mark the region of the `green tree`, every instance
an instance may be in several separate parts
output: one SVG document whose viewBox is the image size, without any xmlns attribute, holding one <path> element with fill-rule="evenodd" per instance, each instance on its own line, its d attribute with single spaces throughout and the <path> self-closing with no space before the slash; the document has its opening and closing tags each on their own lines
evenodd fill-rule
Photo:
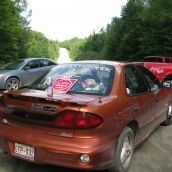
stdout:
<svg viewBox="0 0 172 172">
<path fill-rule="evenodd" d="M 172 55 L 172 29 L 172 15 L 171 11 L 172 7 L 172 1 L 170 0 L 148 0 L 142 18 L 144 23 L 143 34 L 141 39 L 140 54 L 145 55 Z"/>
<path fill-rule="evenodd" d="M 82 50 L 81 50 L 87 40 L 84 39 L 74 38 L 73 39 L 64 41 L 60 43 L 60 47 L 63 47 L 69 50 L 70 58 L 74 60 L 76 60 L 78 56 L 78 53 L 81 53 Z"/>
<path fill-rule="evenodd" d="M 23 58 L 26 57 L 27 57 L 27 51 L 29 47 L 29 38 L 30 34 L 29 36 L 30 25 L 29 27 L 30 23 L 30 18 L 32 14 L 32 10 L 29 10 L 28 8 L 28 4 L 27 0 L 19 0 L 19 1 L 18 5 L 22 12 L 21 15 L 22 22 L 21 23 L 22 31 L 21 29 L 21 34 L 19 40 L 19 57 Z"/>
<path fill-rule="evenodd" d="M 104 46 L 105 36 L 105 32 L 102 28 L 99 33 L 92 32 L 94 33 L 88 37 L 82 46 L 80 46 L 80 48 L 76 56 L 75 57 L 76 60 L 98 60 L 102 59 L 102 57 L 100 53 Z"/>
<path fill-rule="evenodd" d="M 73 59 L 81 60 L 94 59 L 117 60 L 123 60 L 127 61 L 142 60 L 142 57 L 146 55 L 170 55 L 171 57 L 172 51 L 172 15 L 171 11 L 172 7 L 172 0 L 128 0 L 127 4 L 122 8 L 121 17 L 117 18 L 113 18 L 112 22 L 107 26 L 106 30 L 102 30 L 98 33 L 94 33 L 84 40 L 83 44 L 78 44 L 76 50 L 70 47 L 75 47 L 76 43 L 75 41 L 69 41 L 69 49 L 73 55 Z"/>
<path fill-rule="evenodd" d="M 105 58 L 103 59 L 110 60 L 115 60 L 115 56 L 116 56 L 119 45 L 120 40 L 121 36 L 121 32 L 120 34 L 121 28 L 121 22 L 120 18 L 114 18 L 111 23 L 111 24 L 107 26 L 106 31 L 105 40 L 104 45 L 101 51 L 101 56 Z"/>
<path fill-rule="evenodd" d="M 142 35 L 143 27 L 142 17 L 142 13 L 144 9 L 144 2 L 141 0 L 129 0 L 125 6 L 123 8 L 121 14 L 121 27 L 119 32 L 120 34 L 120 39 L 118 39 L 118 48 L 116 54 L 117 59 L 124 60 L 131 60 L 140 55 L 139 49 L 140 45 L 140 40 Z"/>
<path fill-rule="evenodd" d="M 29 47 L 27 51 L 27 57 L 44 57 L 48 58 L 55 59 L 58 57 L 59 53 L 59 47 L 58 42 L 54 41 L 50 41 L 40 32 L 38 32 L 30 30 L 29 33 L 29 38 L 28 45 Z"/>
<path fill-rule="evenodd" d="M 22 28 L 21 27 L 21 22 L 22 22 L 20 14 L 21 11 L 17 4 L 17 1 L 13 0 L 1 0 L 0 3 L 0 59 L 1 63 L 3 63 L 12 60 L 17 59 L 18 57 L 19 50 L 18 43 Z"/>
</svg>

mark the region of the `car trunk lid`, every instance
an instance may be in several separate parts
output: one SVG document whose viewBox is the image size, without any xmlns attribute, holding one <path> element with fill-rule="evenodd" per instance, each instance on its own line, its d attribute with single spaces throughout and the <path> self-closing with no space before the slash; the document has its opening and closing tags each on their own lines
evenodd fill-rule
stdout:
<svg viewBox="0 0 172 172">
<path fill-rule="evenodd" d="M 66 137 L 74 137 L 74 134 L 75 130 L 73 129 L 66 129 L 58 128 L 52 125 L 58 115 L 62 112 L 66 110 L 79 111 L 80 106 L 85 106 L 89 103 L 98 100 L 98 96 L 79 95 L 73 94 L 61 94 L 55 93 L 52 97 L 48 97 L 46 91 L 41 91 L 25 89 L 21 89 L 23 90 L 13 91 L 14 92 L 9 91 L 5 91 L 4 94 L 3 99 L 5 103 L 7 106 L 6 110 L 7 112 L 7 116 L 8 124 L 14 126 L 12 127 L 30 128 L 34 128 L 37 132 L 53 134 L 54 135 Z"/>
</svg>

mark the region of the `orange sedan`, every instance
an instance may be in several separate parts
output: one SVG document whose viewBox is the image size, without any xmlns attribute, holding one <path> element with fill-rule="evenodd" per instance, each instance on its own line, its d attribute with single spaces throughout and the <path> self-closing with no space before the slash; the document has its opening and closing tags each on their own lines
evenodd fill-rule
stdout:
<svg viewBox="0 0 172 172">
<path fill-rule="evenodd" d="M 161 84 L 151 72 L 142 66 L 130 63 L 123 63 L 104 61 L 83 61 L 81 62 L 74 62 L 60 65 L 54 68 L 46 75 L 35 82 L 28 88 L 24 88 L 20 90 L 3 92 L 2 101 L 0 105 L 0 148 L 12 156 L 36 163 L 41 164 L 50 164 L 78 169 L 97 170 L 109 169 L 111 171 L 124 172 L 128 170 L 133 155 L 134 147 L 140 143 L 157 127 L 162 123 L 166 125 L 171 124 L 172 114 L 172 96 L 170 92 L 171 83 L 165 82 Z"/>
</svg>

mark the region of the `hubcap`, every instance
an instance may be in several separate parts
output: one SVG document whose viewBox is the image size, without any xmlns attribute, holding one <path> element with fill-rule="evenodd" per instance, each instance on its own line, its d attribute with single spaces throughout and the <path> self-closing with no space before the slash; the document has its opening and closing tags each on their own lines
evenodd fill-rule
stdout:
<svg viewBox="0 0 172 172">
<path fill-rule="evenodd" d="M 172 105 L 170 105 L 168 109 L 168 117 L 170 117 L 171 119 L 172 115 Z"/>
<path fill-rule="evenodd" d="M 18 79 L 12 78 L 8 80 L 6 84 L 6 89 L 9 90 L 17 90 L 19 87 L 19 81 L 17 80 Z"/>
<path fill-rule="evenodd" d="M 121 164 L 123 168 L 126 168 L 129 164 L 131 160 L 132 154 L 133 151 L 131 138 L 129 136 L 127 137 L 123 140 L 123 142 L 121 151 L 120 158 Z"/>
</svg>

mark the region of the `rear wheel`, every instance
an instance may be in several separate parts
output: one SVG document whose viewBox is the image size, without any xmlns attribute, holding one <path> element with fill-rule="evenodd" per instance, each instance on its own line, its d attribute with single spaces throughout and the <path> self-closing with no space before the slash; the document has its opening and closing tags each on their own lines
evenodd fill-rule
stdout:
<svg viewBox="0 0 172 172">
<path fill-rule="evenodd" d="M 111 169 L 109 169 L 109 172 L 126 172 L 128 170 L 132 157 L 134 149 L 134 135 L 132 129 L 128 127 L 126 127 L 122 132 L 119 138 L 119 139 L 116 152 L 115 159 L 114 167 Z"/>
<path fill-rule="evenodd" d="M 164 126 L 165 124 L 166 126 L 171 124 L 172 122 L 172 103 L 170 103 L 170 104 L 167 111 L 167 117 L 165 121 L 163 122 Z"/>
<path fill-rule="evenodd" d="M 5 89 L 8 90 L 15 90 L 19 89 L 19 84 L 20 82 L 18 81 L 20 80 L 14 77 L 9 77 L 11 78 L 8 78 L 5 84 Z"/>
</svg>

